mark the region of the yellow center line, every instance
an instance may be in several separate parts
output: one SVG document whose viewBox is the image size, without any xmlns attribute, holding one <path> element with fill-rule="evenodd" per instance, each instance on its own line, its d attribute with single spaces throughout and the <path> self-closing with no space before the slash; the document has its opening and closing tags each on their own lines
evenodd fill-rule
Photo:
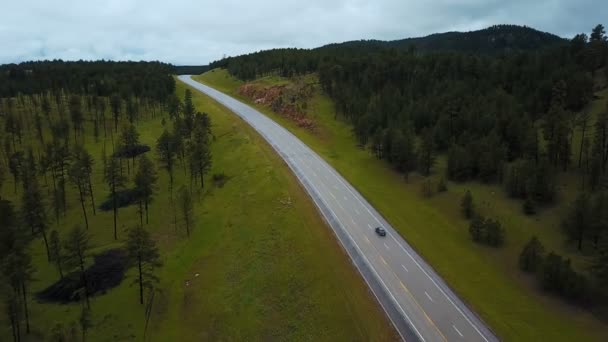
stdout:
<svg viewBox="0 0 608 342">
<path fill-rule="evenodd" d="M 373 247 L 378 255 L 389 271 L 393 273 L 393 274 L 399 281 L 401 286 L 422 312 L 429 323 L 434 327 L 445 342 L 449 341 L 441 331 L 418 302 L 413 295 L 388 264 L 386 261 L 378 251 L 378 249 L 372 244 Z M 364 236 L 366 239 L 368 237 Z"/>
<path fill-rule="evenodd" d="M 380 257 L 383 263 L 388 266 L 388 265 L 384 258 L 380 255 Z M 390 270 L 390 267 L 389 268 Z"/>
<path fill-rule="evenodd" d="M 421 306 L 409 290 L 401 280 L 399 281 L 401 286 L 412 299 L 414 302 L 419 308 L 421 310 L 428 321 L 437 330 L 441 336 L 443 340 L 447 342 L 447 339 L 431 318 L 430 318 L 426 312 Z"/>
</svg>

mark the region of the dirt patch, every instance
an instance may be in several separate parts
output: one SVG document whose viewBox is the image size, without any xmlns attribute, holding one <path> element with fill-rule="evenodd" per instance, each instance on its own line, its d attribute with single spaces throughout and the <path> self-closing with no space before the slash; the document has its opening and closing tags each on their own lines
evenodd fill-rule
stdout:
<svg viewBox="0 0 608 342">
<path fill-rule="evenodd" d="M 315 122 L 307 116 L 306 111 L 308 107 L 308 102 L 312 97 L 314 90 L 313 85 L 297 81 L 288 85 L 263 86 L 253 83 L 248 83 L 241 86 L 238 90 L 240 94 L 249 98 L 256 104 L 267 106 L 275 112 L 284 116 L 295 122 L 298 127 L 302 127 L 314 132 L 316 128 Z"/>
</svg>

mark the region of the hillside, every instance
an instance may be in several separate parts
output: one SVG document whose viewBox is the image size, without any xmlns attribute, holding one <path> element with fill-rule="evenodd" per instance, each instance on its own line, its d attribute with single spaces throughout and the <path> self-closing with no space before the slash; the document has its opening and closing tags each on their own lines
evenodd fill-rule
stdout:
<svg viewBox="0 0 608 342">
<path fill-rule="evenodd" d="M 7 91 L 19 89 L 19 97 L 0 97 L 0 125 L 4 142 L 0 155 L 0 341 L 80 341 L 85 333 L 87 341 L 305 340 L 394 341 L 394 331 L 357 272 L 289 168 L 262 138 L 225 108 L 199 93 L 188 93 L 188 88 L 154 63 L 142 63 L 125 68 L 123 63 L 97 62 L 69 63 L 39 63 L 40 74 L 24 73 L 18 82 L 8 80 Z M 136 263 L 124 264 L 123 255 L 136 228 L 143 228 L 161 263 L 144 265 L 146 285 L 139 293 Z M 86 247 L 79 247 L 87 280 L 79 277 L 78 264 L 69 258 L 73 231 L 79 231 Z M 191 172 L 195 145 L 206 147 L 207 169 L 203 173 L 204 183 Z M 152 185 L 148 211 L 142 208 L 141 190 L 143 166 L 147 164 Z M 115 210 L 102 210 L 103 203 L 112 203 L 110 178 L 122 194 L 130 194 Z M 182 159 L 160 142 L 168 135 L 171 142 L 182 140 L 190 152 Z M 145 93 L 132 73 L 141 70 L 140 76 L 162 80 L 149 83 Z M 92 271 L 101 255 L 113 261 L 101 271 Z M 91 96 L 75 85 L 87 83 L 107 86 L 87 89 L 101 96 Z M 142 154 L 129 157 L 122 152 L 134 142 Z M 49 260 L 44 242 L 48 234 L 53 257 Z M 88 167 L 81 167 L 82 154 L 88 154 Z M 160 101 L 145 94 L 163 95 Z M 65 75 L 59 71 L 72 69 L 73 73 Z M 125 99 L 114 94 L 122 90 Z M 90 177 L 81 177 L 83 168 Z"/>
<path fill-rule="evenodd" d="M 488 53 L 492 54 L 513 51 L 532 50 L 566 44 L 567 40 L 553 34 L 537 30 L 526 26 L 510 25 L 496 25 L 481 30 L 462 32 L 449 32 L 432 34 L 428 36 L 387 41 L 375 40 L 361 40 L 327 45 L 319 48 L 319 50 L 328 49 L 341 49 L 345 48 L 363 51 L 386 48 L 392 48 L 404 50 L 414 48 L 418 51 L 426 52 L 437 51 L 453 51 L 479 53 Z"/>
<path fill-rule="evenodd" d="M 437 186 L 446 173 L 447 164 L 446 155 L 439 155 L 431 175 L 427 177 L 415 172 L 406 179 L 387 162 L 376 158 L 372 150 L 359 148 L 350 123 L 335 112 L 335 103 L 321 91 L 315 73 L 293 80 L 270 75 L 245 84 L 223 70 L 212 70 L 195 78 L 254 106 L 292 132 L 319 154 L 353 184 L 441 275 L 482 317 L 503 340 L 530 341 L 546 340 L 557 341 L 570 341 L 575 340 L 604 341 L 608 333 L 605 325 L 588 311 L 547 294 L 534 282 L 534 277 L 519 271 L 517 260 L 522 249 L 532 236 L 537 236 L 548 251 L 559 253 L 570 259 L 578 270 L 585 270 L 589 260 L 565 243 L 560 227 L 560 221 L 576 194 L 578 184 L 571 174 L 560 176 L 557 182 L 561 192 L 560 202 L 556 205 L 544 208 L 535 215 L 525 215 L 518 200 L 509 197 L 500 184 L 488 184 L 472 181 L 462 182 L 446 181 L 447 190 L 439 191 Z M 506 244 L 500 249 L 475 244 L 468 235 L 468 222 L 460 212 L 461 195 L 467 190 L 472 191 L 477 212 L 500 220 L 506 232 Z M 314 129 L 301 125 L 299 121 L 266 101 L 257 101 L 264 93 L 272 93 L 277 89 L 296 89 L 301 83 L 315 85 L 314 95 L 305 100 L 301 97 L 295 102 L 300 108 L 306 108 L 306 118 L 314 124 Z M 596 94 L 600 99 L 592 103 L 589 109 L 594 117 L 606 107 L 607 90 Z M 242 90 L 251 88 L 259 89 L 255 95 Z M 430 184 L 430 195 L 424 193 L 425 184 Z M 561 326 L 558 332 L 554 326 Z"/>
</svg>

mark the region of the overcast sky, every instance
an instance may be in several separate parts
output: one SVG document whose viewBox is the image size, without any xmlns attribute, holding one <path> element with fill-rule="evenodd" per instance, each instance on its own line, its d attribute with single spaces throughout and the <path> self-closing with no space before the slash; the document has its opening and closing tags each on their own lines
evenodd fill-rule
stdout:
<svg viewBox="0 0 608 342">
<path fill-rule="evenodd" d="M 453 30 L 472 30 L 503 23 L 525 25 L 571 38 L 575 33 L 588 32 L 597 23 L 608 24 L 608 0 L 329 0 L 260 0 L 254 1 L 210 0 L 7 0 L 0 6 L 2 13 L 0 20 L 0 64 L 27 60 L 60 58 L 66 60 L 82 59 L 159 60 L 176 64 L 206 64 L 225 55 L 233 55 L 277 47 L 314 47 L 334 42 L 358 39 L 397 39 Z"/>
</svg>

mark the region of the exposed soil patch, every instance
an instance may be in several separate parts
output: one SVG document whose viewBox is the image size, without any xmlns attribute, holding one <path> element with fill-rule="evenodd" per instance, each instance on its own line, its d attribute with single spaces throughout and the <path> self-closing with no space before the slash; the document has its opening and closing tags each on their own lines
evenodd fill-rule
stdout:
<svg viewBox="0 0 608 342">
<path fill-rule="evenodd" d="M 308 102 L 312 96 L 314 91 L 313 85 L 302 82 L 297 82 L 287 85 L 265 86 L 253 83 L 247 83 L 238 88 L 239 93 L 251 99 L 256 103 L 270 107 L 273 111 L 282 115 L 295 122 L 298 127 L 303 127 L 309 130 L 314 131 L 316 127 L 315 122 L 306 115 L 306 111 L 308 108 Z"/>
</svg>

